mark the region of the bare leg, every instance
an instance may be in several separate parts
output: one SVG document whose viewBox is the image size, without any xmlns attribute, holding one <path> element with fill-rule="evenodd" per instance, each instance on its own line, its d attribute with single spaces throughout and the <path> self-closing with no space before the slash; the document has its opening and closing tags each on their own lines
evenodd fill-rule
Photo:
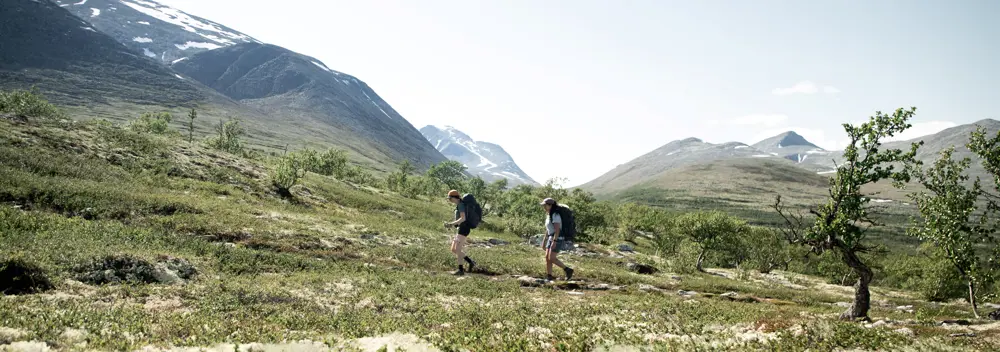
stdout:
<svg viewBox="0 0 1000 352">
<path fill-rule="evenodd" d="M 552 266 L 553 264 L 550 258 L 551 257 L 549 253 L 546 253 L 546 258 L 545 256 L 546 264 L 546 272 L 547 274 L 546 278 L 552 277 Z"/>
<path fill-rule="evenodd" d="M 460 235 L 456 235 L 455 239 L 452 244 L 452 251 L 456 256 L 456 260 L 457 266 L 461 267 L 464 263 L 465 254 L 464 252 L 464 248 L 466 240 L 466 236 Z"/>
<path fill-rule="evenodd" d="M 558 253 L 549 251 L 546 258 L 548 269 L 549 274 L 551 274 L 551 268 L 553 264 L 561 268 L 565 269 L 566 267 L 564 263 L 560 261 L 558 257 L 557 258 Z"/>
</svg>

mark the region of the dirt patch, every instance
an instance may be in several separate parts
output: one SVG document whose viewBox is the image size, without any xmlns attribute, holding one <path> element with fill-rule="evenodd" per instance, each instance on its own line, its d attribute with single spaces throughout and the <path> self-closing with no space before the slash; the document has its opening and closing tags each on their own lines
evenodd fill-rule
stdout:
<svg viewBox="0 0 1000 352">
<path fill-rule="evenodd" d="M 438 294 L 432 298 L 441 305 L 446 311 L 451 311 L 462 305 L 466 305 L 470 304 L 481 305 L 484 303 L 483 300 L 475 297 L 470 297 L 458 295 L 456 296 L 447 296 L 442 294 Z"/>
<path fill-rule="evenodd" d="M 28 334 L 29 333 L 23 330 L 4 327 L 0 327 L 0 344 L 8 344 L 14 341 L 19 339 Z"/>
<path fill-rule="evenodd" d="M 187 311 L 191 311 L 185 308 L 183 303 L 179 297 L 171 297 L 167 298 L 165 297 L 151 296 L 146 298 L 143 308 L 148 311 L 155 312 L 164 312 Z"/>
<path fill-rule="evenodd" d="M 351 348 L 358 349 L 365 352 L 373 352 L 381 350 L 383 347 L 387 351 L 400 351 L 404 350 L 408 352 L 439 352 L 440 350 L 417 336 L 412 334 L 393 333 L 387 335 L 362 338 L 346 342 L 338 345 L 339 350 L 350 350 Z"/>
<path fill-rule="evenodd" d="M 19 259 L 8 259 L 0 263 L 0 293 L 8 295 L 13 295 L 30 294 L 44 292 L 54 288 L 46 273 L 43 269 L 32 263 Z"/>
</svg>

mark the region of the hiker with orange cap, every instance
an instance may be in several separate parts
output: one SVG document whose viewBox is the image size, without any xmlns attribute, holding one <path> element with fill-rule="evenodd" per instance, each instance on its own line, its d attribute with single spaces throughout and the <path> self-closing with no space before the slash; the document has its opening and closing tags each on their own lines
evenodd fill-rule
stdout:
<svg viewBox="0 0 1000 352">
<path fill-rule="evenodd" d="M 463 275 L 466 271 L 463 267 L 464 262 L 468 262 L 468 270 L 470 273 L 477 264 L 465 254 L 464 249 L 467 239 L 472 229 L 477 227 L 482 215 L 481 208 L 474 198 L 470 193 L 463 196 L 456 190 L 450 190 L 448 193 L 448 200 L 452 203 L 456 205 L 454 221 L 445 222 L 445 227 L 457 227 L 457 233 L 453 239 L 451 246 L 451 251 L 456 255 L 457 265 L 457 271 L 453 272 L 454 275 Z"/>
</svg>

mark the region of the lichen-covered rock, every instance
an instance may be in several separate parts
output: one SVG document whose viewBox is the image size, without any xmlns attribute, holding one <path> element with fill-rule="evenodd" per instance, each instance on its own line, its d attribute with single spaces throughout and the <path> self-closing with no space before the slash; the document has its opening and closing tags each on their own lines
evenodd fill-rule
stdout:
<svg viewBox="0 0 1000 352">
<path fill-rule="evenodd" d="M 128 283 L 146 284 L 151 283 L 178 284 L 197 275 L 197 269 L 187 261 L 181 258 L 162 256 L 152 263 L 144 259 L 129 255 L 110 255 L 78 266 L 73 270 L 77 272 L 76 279 L 80 281 L 96 285 Z"/>
<path fill-rule="evenodd" d="M 545 235 L 543 234 L 537 234 L 528 238 L 528 244 L 532 246 L 536 246 L 538 247 L 542 246 L 542 244 L 544 240 Z"/>
<path fill-rule="evenodd" d="M 624 264 L 627 270 L 641 274 L 651 275 L 656 273 L 659 270 L 651 265 L 631 262 Z"/>
</svg>

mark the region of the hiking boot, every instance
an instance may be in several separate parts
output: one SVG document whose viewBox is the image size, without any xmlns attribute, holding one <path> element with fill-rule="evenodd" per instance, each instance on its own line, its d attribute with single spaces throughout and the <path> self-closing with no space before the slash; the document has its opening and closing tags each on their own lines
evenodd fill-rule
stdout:
<svg viewBox="0 0 1000 352">
<path fill-rule="evenodd" d="M 552 282 L 550 281 L 556 281 L 556 279 L 555 277 L 551 275 L 547 275 L 546 277 L 546 281 Z"/>
<path fill-rule="evenodd" d="M 564 271 L 566 275 L 566 281 L 571 281 L 574 272 L 575 271 L 571 268 L 568 267 L 564 269 Z"/>
<path fill-rule="evenodd" d="M 475 262 L 468 257 L 465 257 L 465 260 L 468 264 L 468 272 L 473 272 L 473 268 L 477 265 L 476 262 Z"/>
<path fill-rule="evenodd" d="M 463 276 L 465 273 L 464 269 L 460 266 L 459 265 L 458 270 L 457 270 L 452 273 L 452 275 L 459 276 Z"/>
</svg>

